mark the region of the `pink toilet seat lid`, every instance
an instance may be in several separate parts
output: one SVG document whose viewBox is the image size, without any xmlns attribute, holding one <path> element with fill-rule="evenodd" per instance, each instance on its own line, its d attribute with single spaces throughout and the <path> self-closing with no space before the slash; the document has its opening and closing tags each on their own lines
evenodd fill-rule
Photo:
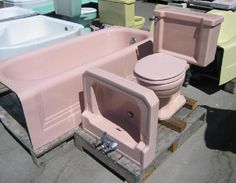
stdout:
<svg viewBox="0 0 236 183">
<path fill-rule="evenodd" d="M 136 63 L 134 70 L 135 74 L 140 77 L 146 80 L 155 81 L 162 81 L 175 80 L 179 78 L 178 76 L 184 74 L 187 66 L 187 62 L 186 61 L 163 53 L 156 53 L 145 57 Z"/>
</svg>

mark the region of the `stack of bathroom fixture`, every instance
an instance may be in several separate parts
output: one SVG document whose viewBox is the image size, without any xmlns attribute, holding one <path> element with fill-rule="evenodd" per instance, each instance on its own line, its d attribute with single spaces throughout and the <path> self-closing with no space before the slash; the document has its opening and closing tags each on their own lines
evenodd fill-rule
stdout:
<svg viewBox="0 0 236 183">
<path fill-rule="evenodd" d="M 62 16 L 61 18 L 66 20 L 78 23 L 83 25 L 88 29 L 85 29 L 85 31 L 90 32 L 89 26 L 90 28 L 90 24 L 97 16 L 97 11 L 95 8 L 85 7 L 81 7 L 81 0 L 54 0 L 55 12 L 57 14 Z"/>
</svg>

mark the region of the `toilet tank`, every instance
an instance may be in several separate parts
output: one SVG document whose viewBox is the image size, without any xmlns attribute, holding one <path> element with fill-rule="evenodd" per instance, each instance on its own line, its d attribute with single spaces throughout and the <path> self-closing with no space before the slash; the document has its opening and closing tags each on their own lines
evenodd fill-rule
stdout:
<svg viewBox="0 0 236 183">
<path fill-rule="evenodd" d="M 79 0 L 53 0 L 55 9 L 55 13 L 59 15 L 62 15 L 68 17 L 72 17 L 70 18 L 76 17 L 81 15 L 81 1 Z"/>
<path fill-rule="evenodd" d="M 185 60 L 189 63 L 204 67 L 211 63 L 214 60 L 221 23 L 223 22 L 223 17 L 216 15 L 197 12 L 192 11 L 183 9 L 168 8 L 159 9 L 153 12 L 156 18 L 154 30 L 154 52 L 160 52 L 175 56 Z"/>
<path fill-rule="evenodd" d="M 134 26 L 135 8 L 135 0 L 99 0 L 98 3 L 99 14 L 99 18 L 100 22 L 107 24 L 122 26 L 130 27 Z"/>
</svg>

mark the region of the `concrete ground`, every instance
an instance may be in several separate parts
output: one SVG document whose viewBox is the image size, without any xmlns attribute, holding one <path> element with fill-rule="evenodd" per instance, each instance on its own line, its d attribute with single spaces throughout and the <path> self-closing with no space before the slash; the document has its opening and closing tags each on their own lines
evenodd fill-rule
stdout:
<svg viewBox="0 0 236 183">
<path fill-rule="evenodd" d="M 183 93 L 188 96 L 198 100 L 199 104 L 208 109 L 207 123 L 201 128 L 189 139 L 172 155 L 160 166 L 159 166 L 147 180 L 146 183 L 226 183 L 236 183 L 236 95 L 225 92 L 215 84 L 212 80 L 205 79 L 200 81 L 191 83 L 187 88 L 183 88 Z M 70 143 L 60 148 L 64 151 L 53 151 L 48 154 L 52 158 L 42 167 L 38 167 L 32 162 L 31 157 L 22 147 L 0 124 L 0 183 L 28 183 L 32 182 L 37 183 L 102 183 L 118 183 L 123 181 L 87 154 L 79 151 Z M 145 3 L 138 1 L 136 7 L 136 14 L 147 17 L 151 17 L 153 9 L 155 5 L 151 3 Z M 149 27 L 148 22 L 144 27 Z"/>
</svg>

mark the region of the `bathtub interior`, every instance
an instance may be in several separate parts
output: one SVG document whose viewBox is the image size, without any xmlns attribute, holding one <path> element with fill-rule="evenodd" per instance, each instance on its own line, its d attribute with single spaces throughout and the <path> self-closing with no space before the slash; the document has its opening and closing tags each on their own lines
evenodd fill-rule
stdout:
<svg viewBox="0 0 236 183">
<path fill-rule="evenodd" d="M 21 44 L 30 44 L 48 40 L 49 39 L 55 39 L 59 36 L 65 34 L 75 31 L 79 27 L 75 24 L 69 24 L 66 22 L 56 21 L 52 18 L 50 18 L 42 16 L 36 16 L 34 17 L 30 17 L 23 19 L 6 22 L 5 22 L 1 25 L 0 26 L 0 35 L 1 47 L 12 47 L 17 46 Z"/>
<path fill-rule="evenodd" d="M 54 76 L 67 71 L 86 65 L 91 64 L 97 60 L 101 59 L 107 56 L 114 54 L 119 54 L 119 51 L 123 50 L 131 45 L 132 39 L 135 38 L 135 42 L 139 43 L 143 41 L 149 37 L 149 34 L 142 34 L 136 32 L 132 32 L 132 30 L 126 31 L 119 29 L 112 29 L 104 31 L 101 31 L 97 34 L 96 32 L 90 35 L 86 35 L 82 37 L 67 41 L 50 48 L 44 49 L 38 52 L 34 52 L 33 55 L 28 55 L 24 60 L 12 62 L 6 65 L 5 69 L 2 72 L 9 78 L 20 80 L 36 80 Z M 24 71 L 27 69 L 27 72 Z"/>
</svg>

